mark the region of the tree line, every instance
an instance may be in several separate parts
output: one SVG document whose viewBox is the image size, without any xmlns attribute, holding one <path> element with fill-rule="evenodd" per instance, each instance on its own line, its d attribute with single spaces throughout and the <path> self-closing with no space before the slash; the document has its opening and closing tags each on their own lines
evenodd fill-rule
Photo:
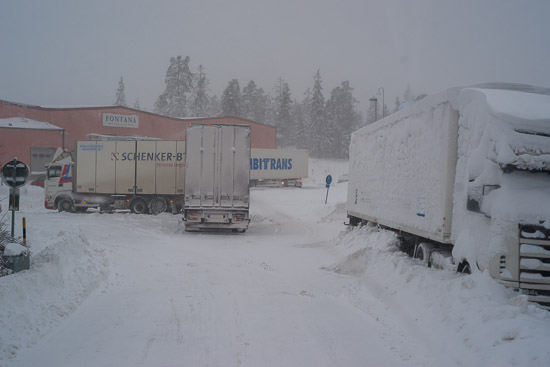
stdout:
<svg viewBox="0 0 550 367">
<path fill-rule="evenodd" d="M 170 59 L 165 78 L 165 88 L 154 103 L 154 112 L 168 117 L 198 117 L 235 116 L 271 125 L 276 127 L 278 148 L 306 148 L 313 157 L 347 159 L 351 133 L 366 124 L 374 121 L 371 103 L 365 121 L 357 108 L 358 101 L 353 97 L 353 89 L 348 81 L 343 81 L 340 85 L 333 89 L 327 99 L 324 97 L 321 74 L 319 70 L 314 74 L 312 86 L 306 90 L 301 101 L 292 96 L 289 85 L 282 77 L 277 80 L 271 92 L 267 93 L 251 79 L 242 89 L 238 79 L 231 79 L 220 97 L 209 94 L 209 82 L 204 68 L 201 64 L 194 73 L 191 70 L 189 57 L 176 56 Z M 124 82 L 121 76 L 114 105 L 127 106 L 125 98 Z M 135 100 L 134 108 L 140 109 L 139 100 Z M 409 87 L 406 92 L 412 97 L 412 92 Z"/>
</svg>

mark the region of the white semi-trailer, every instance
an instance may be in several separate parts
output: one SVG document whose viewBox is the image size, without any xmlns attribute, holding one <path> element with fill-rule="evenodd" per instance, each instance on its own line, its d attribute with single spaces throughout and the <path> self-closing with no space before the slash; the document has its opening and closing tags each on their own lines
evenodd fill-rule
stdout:
<svg viewBox="0 0 550 367">
<path fill-rule="evenodd" d="M 184 218 L 186 231 L 197 231 L 203 229 L 231 229 L 237 232 L 244 232 L 248 227 L 249 223 L 250 145 L 250 127 L 245 125 L 205 125 L 195 124 L 187 127 L 186 133 Z"/>
<path fill-rule="evenodd" d="M 452 264 L 458 270 L 488 269 L 489 273 L 503 284 L 521 290 L 544 307 L 550 307 L 550 89 L 493 83 L 469 88 L 455 88 L 429 96 L 404 109 L 353 133 L 351 139 L 347 214 L 352 225 L 370 222 L 399 231 L 415 243 L 414 256 L 429 264 Z"/>
<path fill-rule="evenodd" d="M 250 178 L 252 186 L 298 187 L 302 187 L 303 179 L 308 177 L 308 164 L 309 158 L 307 150 L 295 149 L 261 149 L 251 148 L 250 169 Z"/>
<path fill-rule="evenodd" d="M 47 175 L 44 186 L 45 190 L 45 208 L 71 212 L 80 212 L 90 208 L 99 208 L 103 211 L 112 211 L 116 209 L 129 209 L 136 214 L 156 214 L 169 210 L 177 213 L 183 206 L 185 141 L 160 141 L 150 140 L 142 141 L 120 140 L 112 141 L 77 141 L 73 152 L 58 151 L 47 168 Z"/>
</svg>

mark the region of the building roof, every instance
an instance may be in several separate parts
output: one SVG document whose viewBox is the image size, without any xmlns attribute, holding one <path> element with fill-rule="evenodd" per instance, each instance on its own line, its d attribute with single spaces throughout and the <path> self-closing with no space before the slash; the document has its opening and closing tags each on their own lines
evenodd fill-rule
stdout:
<svg viewBox="0 0 550 367">
<path fill-rule="evenodd" d="M 14 117 L 8 118 L 0 119 L 0 128 L 30 129 L 41 130 L 54 130 L 63 131 L 64 129 L 60 127 L 54 125 L 47 122 L 38 121 L 22 117 Z"/>
<path fill-rule="evenodd" d="M 202 117 L 186 117 L 182 118 L 172 117 L 151 112 L 124 106 L 109 105 L 103 106 L 44 106 L 32 105 L 15 102 L 4 100 L 0 100 L 0 104 L 9 104 L 29 108 L 52 111 L 69 110 L 88 110 L 99 109 L 103 110 L 112 109 L 126 109 L 126 110 L 158 116 L 176 121 L 184 121 L 188 122 L 193 121 L 204 121 L 218 119 L 222 119 L 233 118 L 268 127 L 275 129 L 275 127 L 271 125 L 259 122 L 236 116 L 224 116 Z"/>
</svg>

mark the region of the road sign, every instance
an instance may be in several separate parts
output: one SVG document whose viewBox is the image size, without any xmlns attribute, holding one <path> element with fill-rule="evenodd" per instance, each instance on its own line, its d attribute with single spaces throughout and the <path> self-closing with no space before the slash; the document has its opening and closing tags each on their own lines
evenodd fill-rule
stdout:
<svg viewBox="0 0 550 367">
<path fill-rule="evenodd" d="M 332 182 L 332 177 L 331 175 L 327 175 L 326 178 L 326 185 L 327 191 L 326 195 L 325 204 L 327 204 L 328 198 L 328 194 L 331 182 Z"/>
<path fill-rule="evenodd" d="M 20 194 L 20 190 L 17 186 L 16 188 L 10 187 L 9 206 L 9 210 L 15 211 L 19 211 Z"/>
<path fill-rule="evenodd" d="M 26 164 L 15 159 L 3 165 L 2 172 L 2 179 L 5 184 L 13 188 L 23 186 L 26 182 L 28 178 L 29 174 L 29 169 Z"/>
<path fill-rule="evenodd" d="M 331 175 L 327 175 L 326 180 L 326 187 L 328 188 L 330 185 L 332 181 L 332 177 Z"/>
<path fill-rule="evenodd" d="M 11 237 L 14 237 L 15 212 L 19 210 L 19 187 L 25 184 L 29 175 L 29 169 L 26 164 L 17 160 L 15 157 L 13 160 L 5 164 L 2 169 L 2 179 L 4 183 L 10 187 L 10 203 L 9 207 L 12 212 Z"/>
</svg>

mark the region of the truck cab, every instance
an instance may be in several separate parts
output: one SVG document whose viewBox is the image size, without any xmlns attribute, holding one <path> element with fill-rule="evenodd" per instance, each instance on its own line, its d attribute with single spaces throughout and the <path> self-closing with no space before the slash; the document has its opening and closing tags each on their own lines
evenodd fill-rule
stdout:
<svg viewBox="0 0 550 367">
<path fill-rule="evenodd" d="M 53 210 L 58 209 L 66 211 L 71 211 L 72 207 L 72 203 L 68 201 L 72 199 L 72 192 L 73 186 L 72 173 L 74 164 L 70 153 L 58 149 L 51 163 L 46 166 L 46 177 L 44 182 L 45 198 L 45 208 Z M 59 207 L 60 201 L 63 201 L 63 206 Z"/>
</svg>

